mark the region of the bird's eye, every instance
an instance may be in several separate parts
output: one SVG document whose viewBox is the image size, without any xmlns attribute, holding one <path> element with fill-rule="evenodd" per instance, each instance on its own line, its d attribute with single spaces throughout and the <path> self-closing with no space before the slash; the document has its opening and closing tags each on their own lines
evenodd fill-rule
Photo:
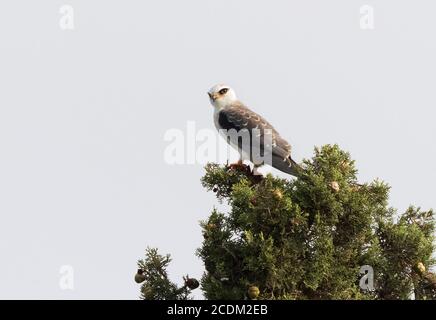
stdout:
<svg viewBox="0 0 436 320">
<path fill-rule="evenodd" d="M 228 92 L 228 88 L 224 88 L 220 90 L 219 93 L 219 94 L 223 95 L 227 93 Z"/>
</svg>

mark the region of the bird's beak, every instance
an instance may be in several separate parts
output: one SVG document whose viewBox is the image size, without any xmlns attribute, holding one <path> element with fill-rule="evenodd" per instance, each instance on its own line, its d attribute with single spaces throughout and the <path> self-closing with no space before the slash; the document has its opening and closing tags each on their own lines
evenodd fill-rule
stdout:
<svg viewBox="0 0 436 320">
<path fill-rule="evenodd" d="M 215 101 L 217 97 L 216 95 L 212 94 L 209 92 L 208 93 L 209 98 L 213 101 Z"/>
</svg>

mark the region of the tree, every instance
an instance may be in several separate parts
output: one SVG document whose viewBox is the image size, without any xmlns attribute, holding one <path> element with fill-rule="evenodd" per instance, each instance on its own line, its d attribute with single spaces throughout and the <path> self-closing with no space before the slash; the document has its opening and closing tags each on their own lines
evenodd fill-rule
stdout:
<svg viewBox="0 0 436 320">
<path fill-rule="evenodd" d="M 172 300 L 187 300 L 191 291 L 197 288 L 199 284 L 197 280 L 188 276 L 184 277 L 184 284 L 181 288 L 169 280 L 168 274 L 166 269 L 171 261 L 170 255 L 163 256 L 159 254 L 157 249 L 153 248 L 147 248 L 146 250 L 145 259 L 138 261 L 138 269 L 134 279 L 138 283 L 142 283 L 141 290 L 141 298 L 145 300 L 159 300 L 163 299 Z"/>
<path fill-rule="evenodd" d="M 370 183 L 359 184 L 356 177 L 357 171 L 349 154 L 339 149 L 337 145 L 328 145 L 316 149 L 312 159 L 304 161 L 302 174 L 298 179 L 288 180 L 269 175 L 262 177 L 253 175 L 249 167 L 244 165 L 223 166 L 208 163 L 202 183 L 206 189 L 215 192 L 218 200 L 229 204 L 230 212 L 224 213 L 214 209 L 209 218 L 201 223 L 204 240 L 197 253 L 204 263 L 206 270 L 201 280 L 201 287 L 207 299 L 409 299 L 413 293 L 416 299 L 436 299 L 436 276 L 427 270 L 435 263 L 431 256 L 434 250 L 434 215 L 432 210 L 425 211 L 412 207 L 399 216 L 388 204 L 389 186 L 384 182 L 376 180 Z M 143 298 L 164 298 L 173 297 L 163 285 L 163 294 Z M 139 267 L 145 270 L 150 267 L 150 256 Z M 362 266 L 374 272 L 366 275 L 360 273 Z M 362 287 L 362 276 L 366 281 Z M 187 298 L 185 293 L 179 298 Z"/>
</svg>

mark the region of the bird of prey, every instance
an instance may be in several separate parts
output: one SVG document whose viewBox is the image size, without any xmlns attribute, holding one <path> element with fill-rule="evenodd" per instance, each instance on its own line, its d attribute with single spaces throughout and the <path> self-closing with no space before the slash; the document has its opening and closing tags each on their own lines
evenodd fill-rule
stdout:
<svg viewBox="0 0 436 320">
<path fill-rule="evenodd" d="M 285 173 L 298 177 L 301 171 L 301 167 L 291 158 L 291 147 L 289 143 L 281 137 L 271 124 L 255 112 L 251 110 L 238 100 L 235 91 L 229 86 L 222 84 L 217 84 L 208 91 L 209 98 L 211 103 L 214 108 L 214 123 L 219 132 L 224 134 L 226 141 L 239 152 L 240 156 L 239 164 L 242 164 L 242 160 L 250 160 L 254 165 L 253 171 L 257 174 L 257 168 L 265 164 L 267 164 Z M 227 133 L 232 129 L 237 132 L 244 131 L 248 133 L 249 139 L 248 143 L 244 143 L 238 138 L 236 143 L 228 139 Z M 256 161 L 253 156 L 255 145 L 258 145 L 261 153 L 270 150 L 270 155 L 271 163 L 267 163 Z M 267 134 L 270 135 L 269 144 L 265 143 Z"/>
</svg>

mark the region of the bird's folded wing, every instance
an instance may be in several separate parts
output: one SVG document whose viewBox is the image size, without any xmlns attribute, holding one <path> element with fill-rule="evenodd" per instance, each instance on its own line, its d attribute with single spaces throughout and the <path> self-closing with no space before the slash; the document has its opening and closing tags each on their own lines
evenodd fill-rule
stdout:
<svg viewBox="0 0 436 320">
<path fill-rule="evenodd" d="M 262 148 L 264 147 L 265 133 L 267 130 L 271 130 L 272 138 L 272 154 L 284 159 L 290 156 L 291 152 L 291 147 L 287 141 L 283 139 L 270 123 L 268 122 L 262 117 L 256 113 L 242 105 L 237 104 L 226 108 L 220 111 L 218 119 L 219 126 L 223 129 L 228 130 L 234 129 L 238 132 L 241 130 L 248 130 L 251 139 L 256 138 L 260 138 L 260 143 Z M 252 136 L 257 133 L 261 135 L 257 137 Z M 256 128 L 259 131 L 255 131 Z"/>
</svg>

